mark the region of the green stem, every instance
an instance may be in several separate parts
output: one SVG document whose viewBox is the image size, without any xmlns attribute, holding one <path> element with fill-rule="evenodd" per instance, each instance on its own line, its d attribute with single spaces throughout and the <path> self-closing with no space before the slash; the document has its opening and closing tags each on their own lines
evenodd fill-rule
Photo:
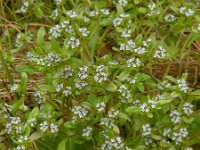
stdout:
<svg viewBox="0 0 200 150">
<path fill-rule="evenodd" d="M 11 72 L 9 70 L 5 60 L 2 54 L 2 47 L 0 42 L 0 60 L 5 71 L 7 75 L 9 81 L 12 86 L 13 84 L 13 80 L 11 76 Z"/>
</svg>

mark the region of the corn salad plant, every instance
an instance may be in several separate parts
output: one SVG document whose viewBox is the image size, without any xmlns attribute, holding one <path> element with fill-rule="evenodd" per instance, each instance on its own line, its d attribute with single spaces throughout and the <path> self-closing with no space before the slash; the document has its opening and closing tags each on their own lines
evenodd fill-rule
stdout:
<svg viewBox="0 0 200 150">
<path fill-rule="evenodd" d="M 188 77 L 187 73 L 183 73 L 176 77 L 169 76 L 168 71 L 164 72 L 163 79 L 158 79 L 153 76 L 152 68 L 155 63 L 178 61 L 191 56 L 192 42 L 200 38 L 200 17 L 198 1 L 170 0 L 92 0 L 6 0 L 1 2 L 0 16 L 1 36 L 0 40 L 1 80 L 4 84 L 1 87 L 1 93 L 9 93 L 8 100 L 2 99 L 0 103 L 0 150 L 113 150 L 117 149 L 122 150 L 193 150 L 200 141 L 200 114 L 199 110 L 200 90 L 191 86 L 187 81 Z"/>
</svg>

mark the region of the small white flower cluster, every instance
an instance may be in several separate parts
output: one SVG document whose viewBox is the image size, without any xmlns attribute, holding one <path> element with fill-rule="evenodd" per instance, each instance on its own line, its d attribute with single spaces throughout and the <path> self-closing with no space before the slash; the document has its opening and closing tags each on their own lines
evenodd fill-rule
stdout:
<svg viewBox="0 0 200 150">
<path fill-rule="evenodd" d="M 62 59 L 57 55 L 53 53 L 48 53 L 48 54 L 44 59 L 45 65 L 48 66 L 52 66 L 56 64 L 57 63 L 61 62 Z"/>
<path fill-rule="evenodd" d="M 140 46 L 134 49 L 134 51 L 135 53 L 140 54 L 145 54 L 147 51 L 145 47 Z"/>
<path fill-rule="evenodd" d="M 28 137 L 26 136 L 20 136 L 20 138 L 18 140 L 19 143 L 23 143 L 23 142 L 28 140 Z"/>
<path fill-rule="evenodd" d="M 25 146 L 21 145 L 22 146 L 17 146 L 16 149 L 19 150 L 25 150 Z"/>
<path fill-rule="evenodd" d="M 151 106 L 151 108 L 155 108 L 157 104 L 157 101 L 152 99 L 149 99 L 148 102 Z"/>
<path fill-rule="evenodd" d="M 189 8 L 184 7 L 186 6 L 182 6 L 182 8 L 181 6 L 179 10 L 180 12 L 180 13 L 185 15 L 187 17 L 194 15 L 194 10 L 193 10 Z"/>
<path fill-rule="evenodd" d="M 15 131 L 16 129 L 16 134 L 21 133 L 21 129 L 19 128 L 18 128 L 20 121 L 21 123 L 21 119 L 22 118 L 18 117 L 7 116 L 9 115 L 5 116 L 9 119 L 9 123 L 6 123 L 5 127 L 5 131 L 7 134 L 11 134 L 13 126 L 15 126 Z M 14 125 L 18 125 L 16 126 Z"/>
<path fill-rule="evenodd" d="M 30 123 L 30 126 L 33 127 L 36 125 L 36 118 L 32 118 L 28 120 L 28 123 Z"/>
<path fill-rule="evenodd" d="M 87 72 L 88 70 L 88 66 L 83 66 L 85 67 L 81 67 L 79 68 L 78 77 L 82 80 L 86 79 L 88 76 Z"/>
<path fill-rule="evenodd" d="M 154 3 L 152 3 L 148 5 L 148 7 L 150 11 L 147 15 L 148 16 L 156 15 L 160 14 L 160 10 L 159 12 L 156 8 L 156 4 Z"/>
<path fill-rule="evenodd" d="M 35 97 L 33 99 L 39 104 L 43 103 L 42 102 L 42 97 L 41 93 L 37 91 L 38 92 L 35 92 L 33 96 Z"/>
<path fill-rule="evenodd" d="M 121 37 L 123 38 L 127 38 L 131 37 L 131 30 L 125 29 L 121 31 L 123 32 L 122 33 Z"/>
<path fill-rule="evenodd" d="M 123 98 L 127 100 L 131 98 L 131 93 L 125 85 L 121 85 L 119 89 L 118 90 L 121 94 L 123 97 Z"/>
<path fill-rule="evenodd" d="M 90 33 L 86 27 L 82 27 L 84 28 L 79 28 L 79 32 L 80 32 L 82 36 L 87 37 L 89 34 Z"/>
<path fill-rule="evenodd" d="M 174 15 L 170 14 L 167 14 L 164 18 L 166 22 L 172 22 L 176 20 L 174 19 L 176 19 Z"/>
<path fill-rule="evenodd" d="M 89 84 L 85 81 L 75 81 L 75 84 L 76 88 L 81 89 L 84 87 L 85 87 Z"/>
<path fill-rule="evenodd" d="M 113 20 L 113 24 L 115 28 L 116 27 L 120 25 L 122 23 L 123 19 L 120 17 L 116 18 Z"/>
<path fill-rule="evenodd" d="M 79 47 L 80 43 L 79 39 L 77 39 L 73 36 L 67 41 L 66 45 L 66 49 L 70 48 L 74 49 Z"/>
<path fill-rule="evenodd" d="M 66 88 L 63 92 L 64 95 L 67 96 L 71 95 L 72 94 L 71 87 L 72 86 L 66 86 Z"/>
<path fill-rule="evenodd" d="M 108 112 L 108 117 L 112 118 L 116 118 L 118 116 L 119 112 L 120 111 L 113 109 L 115 108 L 110 108 Z"/>
<path fill-rule="evenodd" d="M 13 84 L 11 88 L 10 89 L 11 92 L 13 92 L 17 90 L 19 86 L 18 84 Z"/>
<path fill-rule="evenodd" d="M 200 33 L 200 24 L 198 24 L 197 29 Z"/>
<path fill-rule="evenodd" d="M 98 102 L 96 105 L 97 110 L 100 112 L 105 110 L 105 103 L 103 102 Z"/>
<path fill-rule="evenodd" d="M 170 137 L 171 129 L 169 128 L 165 128 L 163 132 L 163 136 L 164 136 L 167 137 L 165 136 Z"/>
<path fill-rule="evenodd" d="M 161 46 L 159 46 L 159 50 L 156 51 L 154 55 L 155 58 L 164 59 L 166 56 L 166 50 Z"/>
<path fill-rule="evenodd" d="M 100 125 L 104 125 L 109 128 L 112 129 L 114 126 L 114 120 L 110 118 L 101 118 L 100 121 Z"/>
<path fill-rule="evenodd" d="M 67 12 L 67 15 L 71 18 L 76 18 L 77 17 L 77 13 L 75 11 L 71 10 Z"/>
<path fill-rule="evenodd" d="M 56 91 L 59 92 L 63 89 L 63 83 L 62 83 L 58 85 L 57 84 Z"/>
<path fill-rule="evenodd" d="M 99 12 L 95 10 L 91 10 L 90 12 L 89 10 L 89 15 L 90 17 L 94 17 L 99 15 Z"/>
<path fill-rule="evenodd" d="M 58 9 L 57 8 L 53 10 L 51 16 L 53 19 L 54 21 L 58 16 Z"/>
<path fill-rule="evenodd" d="M 116 1 L 119 2 L 117 3 L 125 7 L 128 3 L 128 0 L 120 0 Z"/>
<path fill-rule="evenodd" d="M 80 118 L 83 118 L 87 116 L 89 112 L 87 109 L 81 106 L 74 106 L 72 109 L 72 113 Z"/>
<path fill-rule="evenodd" d="M 108 16 L 110 14 L 110 10 L 106 8 L 102 8 L 101 10 L 100 8 L 100 12 L 104 15 Z"/>
<path fill-rule="evenodd" d="M 101 150 L 107 150 L 118 149 L 116 150 L 121 149 L 125 147 L 125 145 L 122 141 L 122 139 L 118 136 L 109 140 L 106 140 L 104 144 L 102 145 Z"/>
<path fill-rule="evenodd" d="M 175 141 L 176 145 L 177 145 L 182 142 L 183 142 L 183 138 L 187 137 L 188 133 L 187 129 L 185 128 L 181 128 L 180 127 L 179 132 L 174 132 L 172 136 L 172 140 Z"/>
<path fill-rule="evenodd" d="M 191 147 L 189 147 L 184 150 L 193 150 L 193 148 Z"/>
<path fill-rule="evenodd" d="M 65 67 L 64 70 L 62 70 L 61 74 L 66 80 L 67 78 L 72 76 L 74 71 L 73 70 L 70 66 L 69 67 Z"/>
<path fill-rule="evenodd" d="M 157 85 L 159 90 L 163 90 L 169 88 L 170 88 L 171 84 L 166 80 L 163 81 Z"/>
<path fill-rule="evenodd" d="M 141 111 L 144 112 L 149 112 L 150 110 L 150 109 L 147 103 L 143 103 L 140 107 Z"/>
<path fill-rule="evenodd" d="M 146 145 L 148 145 L 152 143 L 152 139 L 148 138 L 150 137 L 146 137 L 144 138 L 145 144 Z"/>
<path fill-rule="evenodd" d="M 29 2 L 27 1 L 25 2 L 24 2 L 20 9 L 20 12 L 25 13 L 27 12 L 29 6 Z"/>
<path fill-rule="evenodd" d="M 16 37 L 16 41 L 15 46 L 17 48 L 21 48 L 23 44 L 21 41 L 23 36 L 23 34 L 19 33 L 18 33 Z"/>
<path fill-rule="evenodd" d="M 185 102 L 183 106 L 184 113 L 188 115 L 192 114 L 193 112 L 192 108 L 193 110 L 193 105 L 188 102 Z"/>
<path fill-rule="evenodd" d="M 130 40 L 126 43 L 121 43 L 120 46 L 120 50 L 124 50 L 128 51 L 135 48 L 136 47 L 135 42 L 132 41 L 134 40 Z"/>
<path fill-rule="evenodd" d="M 180 90 L 181 91 L 185 93 L 188 93 L 186 92 L 190 89 L 189 88 L 187 85 L 185 80 L 183 79 L 179 79 L 178 81 L 177 79 L 178 86 Z"/>
<path fill-rule="evenodd" d="M 131 103 L 135 106 L 139 106 L 141 103 L 141 101 L 137 99 L 135 100 Z"/>
<path fill-rule="evenodd" d="M 108 76 L 108 75 L 107 71 L 108 67 L 103 65 L 99 65 L 98 67 L 97 65 L 96 71 L 96 75 L 94 76 L 94 80 L 97 82 L 101 83 L 106 80 L 107 80 Z"/>
<path fill-rule="evenodd" d="M 62 33 L 61 26 L 57 24 L 54 26 L 55 27 L 50 28 L 49 32 L 52 36 L 53 38 L 57 38 L 61 36 L 61 31 Z"/>
<path fill-rule="evenodd" d="M 181 119 L 180 121 L 180 114 L 177 110 L 173 110 L 173 112 L 172 110 L 170 114 L 171 120 L 172 122 L 176 124 L 176 123 L 180 123 Z"/>
<path fill-rule="evenodd" d="M 150 124 L 145 124 L 142 126 L 143 132 L 143 136 L 148 136 L 152 133 L 151 132 Z"/>
<path fill-rule="evenodd" d="M 131 67 L 135 68 L 141 66 L 141 62 L 139 58 L 130 58 L 132 59 L 128 59 L 127 62 L 127 67 Z"/>
<path fill-rule="evenodd" d="M 132 77 L 134 78 L 128 78 L 129 83 L 131 84 L 135 84 L 137 80 L 137 77 Z"/>
<path fill-rule="evenodd" d="M 39 57 L 39 56 L 30 52 L 28 52 L 26 56 L 28 60 L 32 62 L 34 59 L 38 59 Z"/>
<path fill-rule="evenodd" d="M 43 121 L 45 122 L 40 123 L 40 129 L 42 132 L 46 132 L 50 127 L 50 132 L 53 133 L 59 132 L 58 131 L 58 126 L 53 123 L 49 124 L 47 121 Z"/>
<path fill-rule="evenodd" d="M 83 132 L 82 136 L 88 137 L 92 130 L 92 128 L 88 126 L 88 127 L 85 128 L 84 127 Z"/>
<path fill-rule="evenodd" d="M 55 1 L 57 5 L 61 4 L 62 0 L 55 0 Z"/>
</svg>

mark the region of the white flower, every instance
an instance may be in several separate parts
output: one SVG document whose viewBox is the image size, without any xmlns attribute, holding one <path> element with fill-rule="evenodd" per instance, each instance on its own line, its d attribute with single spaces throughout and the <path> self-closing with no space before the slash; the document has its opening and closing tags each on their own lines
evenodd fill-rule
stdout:
<svg viewBox="0 0 200 150">
<path fill-rule="evenodd" d="M 43 133 L 44 132 L 48 129 L 48 123 L 49 122 L 45 121 L 41 123 L 40 124 L 40 129 Z"/>
<path fill-rule="evenodd" d="M 73 49 L 79 47 L 80 43 L 79 39 L 76 39 L 76 38 L 72 36 L 69 40 L 66 45 L 66 48 L 70 48 L 69 47 Z"/>
<path fill-rule="evenodd" d="M 122 31 L 122 35 L 120 35 L 124 38 L 132 37 L 131 36 L 131 30 L 125 29 Z"/>
<path fill-rule="evenodd" d="M 155 108 L 157 104 L 157 101 L 150 99 L 149 98 L 148 103 L 151 104 L 151 108 Z"/>
<path fill-rule="evenodd" d="M 72 109 L 72 113 L 76 115 L 80 118 L 82 118 L 86 117 L 89 112 L 86 108 L 79 106 L 74 106 Z"/>
<path fill-rule="evenodd" d="M 174 19 L 176 19 L 174 15 L 170 14 L 167 14 L 164 18 L 166 22 L 172 22 L 176 20 Z"/>
<path fill-rule="evenodd" d="M 29 122 L 31 127 L 34 127 L 36 124 L 36 118 L 32 118 L 27 122 Z"/>
<path fill-rule="evenodd" d="M 184 6 L 182 6 L 182 8 L 181 6 L 179 10 L 180 12 L 180 13 L 185 15 L 187 17 L 192 16 L 194 14 L 194 10 L 193 10 L 189 8 L 189 9 Z"/>
<path fill-rule="evenodd" d="M 88 85 L 88 83 L 84 81 L 80 81 L 80 82 L 75 81 L 76 83 L 75 84 L 76 88 L 81 89 L 86 86 Z"/>
<path fill-rule="evenodd" d="M 71 87 L 72 86 L 68 86 L 67 85 L 66 90 L 63 91 L 63 94 L 66 96 L 68 96 L 72 94 Z"/>
<path fill-rule="evenodd" d="M 98 102 L 96 105 L 97 110 L 100 112 L 105 110 L 105 103 L 103 102 Z"/>
<path fill-rule="evenodd" d="M 192 114 L 193 110 L 192 111 L 193 105 L 187 102 L 185 103 L 184 103 L 183 107 L 184 113 L 188 115 Z"/>
<path fill-rule="evenodd" d="M 76 18 L 77 17 L 77 13 L 74 11 L 71 10 L 67 12 L 67 15 L 71 18 Z"/>
<path fill-rule="evenodd" d="M 119 111 L 114 109 L 115 108 L 110 108 L 108 112 L 108 117 L 113 118 L 117 117 L 117 116 L 119 113 Z"/>
<path fill-rule="evenodd" d="M 200 33 L 200 24 L 198 24 L 197 29 Z"/>
<path fill-rule="evenodd" d="M 127 62 L 127 67 L 134 67 L 132 68 L 139 67 L 141 64 L 141 62 L 139 58 L 130 58 L 132 59 L 128 59 Z"/>
<path fill-rule="evenodd" d="M 189 87 L 187 85 L 185 80 L 181 79 L 179 80 L 177 80 L 178 86 L 180 90 L 181 91 L 185 93 L 189 90 Z"/>
<path fill-rule="evenodd" d="M 7 123 L 5 128 L 5 132 L 8 134 L 10 134 L 12 131 L 12 124 L 11 123 Z"/>
<path fill-rule="evenodd" d="M 21 122 L 21 118 L 19 117 L 10 117 L 9 119 L 11 120 L 10 123 L 13 124 L 17 125 L 18 124 Z"/>
<path fill-rule="evenodd" d="M 19 84 L 15 84 L 11 87 L 10 91 L 13 92 L 17 90 L 19 86 L 17 85 Z"/>
<path fill-rule="evenodd" d="M 159 46 L 159 50 L 156 51 L 154 55 L 155 58 L 164 59 L 166 56 L 165 52 L 166 54 L 166 51 L 163 47 Z"/>
<path fill-rule="evenodd" d="M 83 80 L 87 78 L 88 76 L 87 72 L 88 70 L 88 66 L 83 66 L 85 67 L 80 67 L 79 70 L 78 77 L 82 79 L 80 80 Z"/>
<path fill-rule="evenodd" d="M 92 128 L 88 126 L 88 127 L 85 128 L 84 127 L 83 132 L 82 136 L 84 136 L 88 137 L 90 133 L 92 130 Z"/>
<path fill-rule="evenodd" d="M 51 123 L 50 126 L 50 132 L 55 133 L 58 131 L 58 126 L 53 123 Z"/>
<path fill-rule="evenodd" d="M 18 140 L 19 143 L 21 143 L 29 139 L 28 138 L 27 136 L 20 136 L 20 138 Z"/>
<path fill-rule="evenodd" d="M 185 138 L 186 138 L 188 134 L 188 132 L 186 128 L 180 128 L 178 133 L 176 132 L 174 132 L 172 136 L 172 140 L 174 140 L 176 144 L 177 145 L 184 140 L 182 139 Z"/>
<path fill-rule="evenodd" d="M 82 36 L 83 36 L 87 37 L 89 33 L 88 29 L 85 27 L 81 28 L 79 28 L 79 32 L 81 32 Z"/>
<path fill-rule="evenodd" d="M 175 123 L 180 123 L 180 115 L 178 111 L 177 110 L 173 110 L 173 112 L 172 110 L 170 114 L 171 120 L 174 124 Z"/>
<path fill-rule="evenodd" d="M 147 136 L 151 134 L 151 129 L 149 124 L 145 124 L 142 126 L 143 132 L 143 136 Z"/>
<path fill-rule="evenodd" d="M 129 3 L 128 2 L 127 0 L 119 0 L 117 1 L 120 5 L 125 6 Z"/>
<path fill-rule="evenodd" d="M 19 150 L 25 150 L 25 146 L 17 146 L 16 149 Z"/>
<path fill-rule="evenodd" d="M 168 136 L 169 138 L 171 131 L 171 129 L 169 128 L 165 128 L 163 132 L 163 136 Z"/>
<path fill-rule="evenodd" d="M 193 148 L 191 147 L 189 147 L 184 150 L 193 150 Z"/>
<path fill-rule="evenodd" d="M 58 85 L 57 84 L 56 91 L 59 92 L 63 89 L 63 83 L 62 83 Z"/>
<path fill-rule="evenodd" d="M 55 0 L 57 5 L 59 5 L 62 1 L 63 0 Z"/>
<path fill-rule="evenodd" d="M 23 13 L 26 13 L 28 9 L 29 5 L 29 2 L 27 1 L 25 2 L 24 2 L 21 8 L 20 7 L 20 11 Z"/>
<path fill-rule="evenodd" d="M 145 48 L 140 46 L 140 47 L 134 49 L 134 52 L 138 54 L 143 54 L 147 52 Z"/>
<path fill-rule="evenodd" d="M 106 16 L 110 14 L 110 10 L 108 9 L 103 8 L 99 10 L 101 11 L 100 12 L 105 15 L 106 15 Z"/>
<path fill-rule="evenodd" d="M 58 8 L 54 9 L 51 15 L 51 16 L 53 19 L 54 21 L 58 16 L 58 9 L 56 9 Z"/>
<path fill-rule="evenodd" d="M 93 10 L 89 12 L 89 16 L 91 17 L 98 16 L 99 12 L 98 14 L 98 11 Z"/>
<path fill-rule="evenodd" d="M 130 40 L 126 43 L 121 43 L 120 46 L 120 50 L 128 50 L 128 51 L 135 48 L 135 42 L 134 42 L 131 40 Z"/>
<path fill-rule="evenodd" d="M 130 99 L 131 97 L 131 93 L 125 85 L 121 85 L 118 91 L 120 92 L 125 99 Z"/>
<path fill-rule="evenodd" d="M 21 134 L 22 132 L 22 127 L 20 126 L 15 126 L 15 130 L 16 134 Z"/>
<path fill-rule="evenodd" d="M 149 112 L 150 110 L 148 105 L 146 104 L 148 103 L 143 103 L 140 107 L 141 111 L 144 112 Z"/>
<path fill-rule="evenodd" d="M 34 98 L 33 99 L 39 104 L 43 103 L 42 102 L 42 97 L 41 93 L 37 91 L 37 92 L 34 93 Z"/>
<path fill-rule="evenodd" d="M 115 27 L 119 26 L 121 24 L 122 20 L 122 18 L 117 18 L 113 20 L 113 23 Z"/>
<path fill-rule="evenodd" d="M 61 74 L 63 74 L 61 75 L 65 77 L 63 78 L 66 78 L 67 80 L 67 78 L 72 76 L 73 74 L 73 68 L 72 70 L 70 66 L 65 68 L 64 69 Z"/>
<path fill-rule="evenodd" d="M 148 145 L 152 143 L 152 140 L 149 138 L 144 138 L 145 142 L 145 145 Z"/>
<path fill-rule="evenodd" d="M 62 32 L 60 25 L 56 24 L 54 27 L 50 28 L 49 33 L 53 36 L 51 37 L 57 38 L 61 36 L 61 30 Z"/>
<path fill-rule="evenodd" d="M 114 123 L 113 119 L 109 118 L 101 118 L 100 121 L 100 125 L 104 125 L 109 128 L 111 129 L 112 127 L 113 129 Z"/>
<path fill-rule="evenodd" d="M 98 67 L 97 65 L 96 71 L 96 75 L 94 76 L 94 80 L 97 82 L 101 83 L 106 80 L 107 80 L 108 76 L 108 75 L 107 71 L 108 67 L 103 65 L 99 65 Z"/>
</svg>

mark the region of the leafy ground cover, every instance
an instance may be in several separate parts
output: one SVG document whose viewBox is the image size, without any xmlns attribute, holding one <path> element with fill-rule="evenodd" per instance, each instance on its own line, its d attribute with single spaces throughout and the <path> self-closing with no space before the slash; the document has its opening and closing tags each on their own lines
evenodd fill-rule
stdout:
<svg viewBox="0 0 200 150">
<path fill-rule="evenodd" d="M 200 78 L 197 67 L 192 72 L 188 66 L 189 62 L 199 65 L 200 35 L 200 5 L 198 1 L 170 0 L 151 1 L 147 0 L 53 0 L 5 0 L 0 2 L 0 62 L 1 72 L 0 91 L 1 95 L 0 108 L 0 150 L 22 150 L 26 149 L 31 150 L 112 150 L 116 149 L 125 150 L 185 150 L 200 149 L 200 115 L 199 108 L 200 92 L 198 86 Z M 175 62 L 186 69 L 174 69 L 175 75 L 170 76 L 170 70 Z M 166 68 L 155 68 L 155 66 L 162 63 L 167 64 Z M 159 77 L 155 76 L 155 72 L 159 72 Z"/>
</svg>

